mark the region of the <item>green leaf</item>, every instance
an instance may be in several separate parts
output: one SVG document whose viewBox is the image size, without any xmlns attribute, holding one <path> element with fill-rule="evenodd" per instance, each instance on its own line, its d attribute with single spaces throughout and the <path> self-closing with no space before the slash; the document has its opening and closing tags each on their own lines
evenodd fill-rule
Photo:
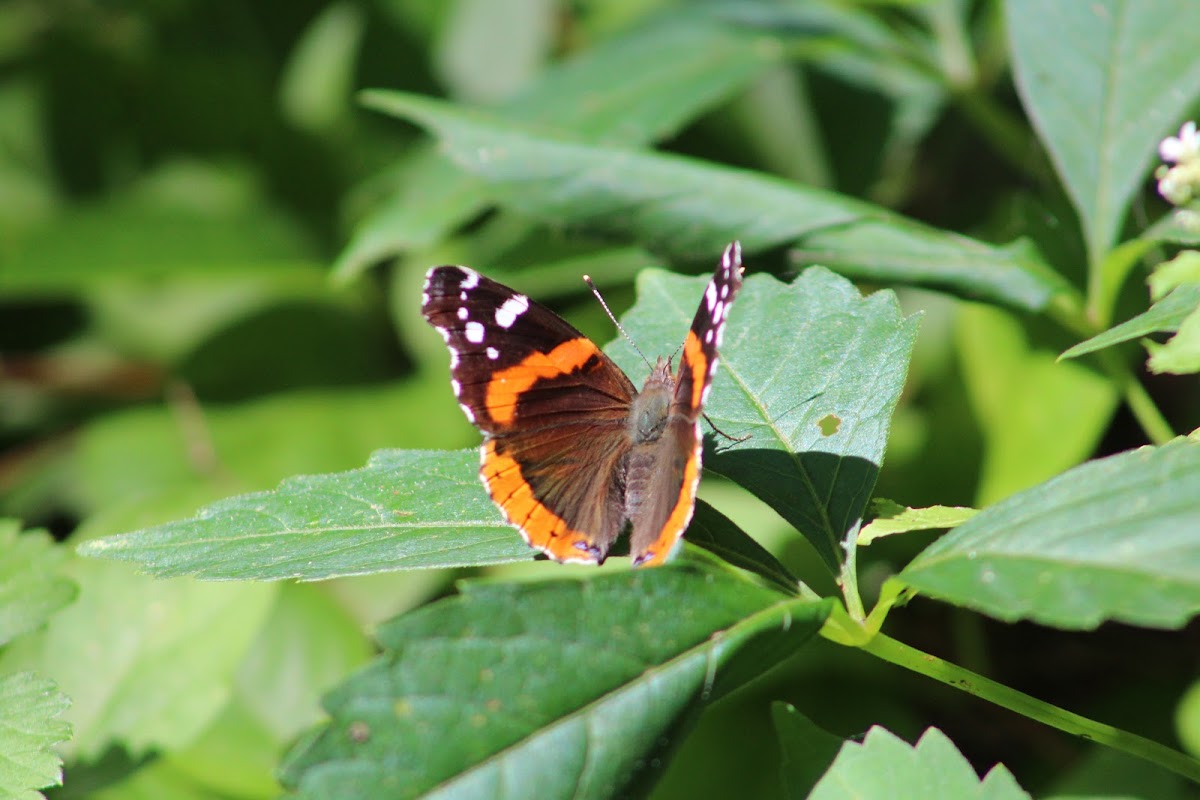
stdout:
<svg viewBox="0 0 1200 800">
<path fill-rule="evenodd" d="M 590 580 L 560 580 L 529 584 L 467 583 L 461 594 L 401 617 L 379 631 L 387 653 L 326 698 L 331 722 L 287 756 L 281 770 L 282 781 L 304 798 L 330 797 L 591 798 L 643 795 L 662 770 L 664 757 L 691 723 L 703 704 L 760 674 L 812 637 L 829 611 L 828 603 L 790 600 L 730 573 L 677 564 L 650 570 L 601 574 Z M 454 736 L 430 734 L 454 730 Z"/>
<path fill-rule="evenodd" d="M 700 10 L 670 16 L 626 35 L 604 42 L 553 68 L 499 111 L 505 118 L 549 126 L 594 142 L 616 142 L 637 145 L 672 136 L 699 114 L 730 97 L 780 60 L 779 44 L 750 28 L 729 24 Z M 374 262 L 409 248 L 430 246 L 492 203 L 490 193 L 476 177 L 465 175 L 432 149 L 415 152 L 394 175 L 379 206 L 362 222 L 334 268 L 339 280 L 351 279 Z M 397 92 L 373 91 L 363 94 L 365 105 L 390 114 Z"/>
<path fill-rule="evenodd" d="M 876 515 L 873 520 L 861 529 L 858 539 L 858 545 L 865 546 L 882 537 L 911 531 L 944 528 L 952 528 L 968 520 L 978 513 L 977 509 L 966 507 L 935 506 L 923 508 L 907 507 L 877 498 L 872 501 L 872 510 Z"/>
<path fill-rule="evenodd" d="M 726 331 L 722 361 L 710 399 L 708 415 L 719 428 L 752 438 L 706 460 L 707 466 L 751 489 L 815 542 L 830 567 L 836 570 L 843 538 L 857 526 L 883 455 L 891 412 L 902 387 L 916 320 L 903 320 L 889 292 L 863 299 L 850 283 L 823 270 L 813 270 L 788 288 L 768 276 L 751 276 Z M 83 554 L 135 561 L 153 574 L 251 579 L 320 578 L 406 568 L 456 567 L 527 560 L 534 554 L 503 521 L 478 483 L 475 452 L 382 451 L 363 469 L 337 474 L 291 478 L 274 491 L 232 498 L 207 507 L 195 518 L 82 545 Z M 647 271 L 639 280 L 640 302 L 627 316 L 627 330 L 642 343 L 670 353 L 684 337 L 706 281 Z M 741 563 L 777 580 L 795 582 L 758 548 L 743 549 Z M 612 353 L 637 378 L 645 368 L 627 345 L 618 343 Z M 763 343 L 757 335 L 780 319 L 791 320 L 791 334 Z M 832 413 L 845 421 L 836 435 L 826 436 L 817 422 Z"/>
<path fill-rule="evenodd" d="M 289 122 L 301 128 L 319 133 L 347 120 L 352 112 L 351 104 L 356 66 L 365 26 L 365 17 L 362 8 L 348 2 L 336 2 L 325 7 L 309 24 L 302 36 L 298 39 L 280 80 L 280 107 Z"/>
<path fill-rule="evenodd" d="M 799 583 L 798 579 L 768 551 L 750 537 L 730 519 L 703 501 L 697 500 L 695 512 L 686 532 L 686 541 L 711 552 L 733 566 L 748 570 L 765 578 L 787 593 L 795 595 Z"/>
<path fill-rule="evenodd" d="M 232 578 L 268 581 L 283 578 L 318 579 L 383 571 L 509 563 L 533 558 L 534 553 L 501 517 L 479 482 L 479 451 L 382 450 L 374 454 L 366 467 L 341 473 L 290 477 L 274 491 L 240 495 L 205 507 L 195 518 L 84 543 L 78 550 L 84 555 L 134 561 L 156 576 L 195 575 L 204 578 Z"/>
<path fill-rule="evenodd" d="M 1084 464 L 1049 481 L 990 507 L 928 547 L 899 574 L 899 579 L 920 592 L 1009 621 L 1027 619 L 1069 629 L 1092 629 L 1107 619 L 1154 627 L 1178 628 L 1200 610 L 1200 502 L 1200 442 L 1180 439 L 1158 448 L 1147 447 Z"/>
<path fill-rule="evenodd" d="M 861 744 L 848 741 L 827 774 L 818 784 L 810 796 L 811 800 L 855 800 L 861 798 L 910 797 L 925 800 L 966 800 L 973 798 L 992 800 L 1029 800 L 1029 795 L 1023 791 L 1003 765 L 996 765 L 981 782 L 972 766 L 943 733 L 935 728 L 928 728 L 914 747 L 882 728 L 874 726 Z"/>
<path fill-rule="evenodd" d="M 790 800 L 806 800 L 818 781 L 834 761 L 843 745 L 844 740 L 822 729 L 788 703 L 774 702 L 771 708 L 773 721 L 782 751 L 781 776 L 786 798 Z"/>
<path fill-rule="evenodd" d="M 1037 0 L 1010 0 L 1005 5 L 1016 82 L 1026 108 L 1046 146 L 1080 215 L 1091 262 L 1097 265 L 1117 238 L 1129 202 L 1157 153 L 1157 141 L 1180 122 L 1199 95 L 1200 63 L 1196 56 L 1194 31 L 1200 30 L 1200 4 L 1158 0 L 1102 0 L 1092 3 L 1046 4 Z M 1104 276 L 1118 286 L 1125 276 Z"/>
<path fill-rule="evenodd" d="M 73 582 L 61 574 L 61 566 L 67 551 L 55 545 L 51 537 L 45 531 L 34 531 L 20 534 L 20 523 L 12 520 L 0 520 L 0 646 L 44 623 L 53 613 L 69 604 L 77 595 L 77 588 Z"/>
<path fill-rule="evenodd" d="M 452 4 L 452 11 L 440 34 L 433 56 L 433 66 L 453 97 L 474 103 L 491 104 L 505 100 L 533 78 L 556 43 L 557 10 L 551 0 L 460 0 Z"/>
<path fill-rule="evenodd" d="M 1155 800 L 1186 800 L 1193 794 L 1177 776 L 1150 761 L 1104 746 L 1096 746 L 1073 762 L 1065 773 L 1061 773 L 1048 789 L 1044 789 L 1039 796 L 1042 800 Z"/>
<path fill-rule="evenodd" d="M 504 521 L 479 483 L 477 450 L 465 451 L 378 451 L 364 468 L 341 473 L 289 478 L 272 491 L 233 497 L 205 507 L 194 519 L 168 523 L 139 531 L 84 543 L 79 550 L 84 555 L 132 561 L 158 577 L 191 574 L 206 578 L 265 580 L 296 578 L 311 580 L 400 569 L 472 566 L 528 560 L 535 554 Z"/>
<path fill-rule="evenodd" d="M 52 675 L 75 702 L 67 715 L 76 732 L 68 750 L 85 759 L 95 758 L 117 743 L 134 755 L 154 749 L 174 749 L 190 741 L 212 721 L 228 697 L 234 669 L 261 628 L 274 596 L 274 587 L 250 584 L 202 584 L 189 580 L 161 581 L 134 574 L 124 565 L 73 560 L 70 573 L 80 587 L 78 601 L 52 618 L 44 631 L 17 639 L 0 657 L 0 672 L 33 667 Z"/>
<path fill-rule="evenodd" d="M 1190 753 L 1194 757 L 1200 757 L 1200 680 L 1192 683 L 1180 700 L 1175 713 L 1175 725 L 1178 737 L 1185 751 Z"/>
<path fill-rule="evenodd" d="M 276 797 L 281 790 L 272 776 L 280 751 L 305 729 L 322 721 L 319 702 L 321 695 L 374 655 L 372 645 L 352 618 L 329 595 L 326 584 L 282 584 L 271 614 L 237 670 L 231 701 L 212 727 L 190 746 L 165 755 L 166 760 L 197 783 L 228 797 Z"/>
<path fill-rule="evenodd" d="M 446 441 L 456 428 L 462 431 L 464 444 L 478 438 L 453 402 L 446 385 L 421 380 L 379 386 L 289 391 L 233 405 L 216 405 L 200 407 L 197 427 L 182 426 L 177 408 L 143 407 L 102 416 L 79 432 L 77 451 L 72 460 L 74 500 L 86 509 L 97 509 L 166 489 L 202 487 L 210 490 L 209 499 L 240 491 L 264 489 L 297 472 L 320 472 L 358 467 L 381 442 L 407 442 L 417 447 Z M 402 408 L 422 408 L 422 414 L 397 413 Z"/>
<path fill-rule="evenodd" d="M 740 239 L 748 251 L 795 242 L 804 261 L 834 266 L 854 277 L 907 282 L 1033 310 L 1043 309 L 1055 295 L 1070 289 L 1025 247 L 1000 248 L 926 227 L 865 203 L 769 176 L 681 157 L 592 144 L 413 95 L 371 93 L 372 104 L 429 128 L 460 167 L 485 179 L 504 203 L 547 224 L 583 226 L 602 233 L 627 235 L 645 245 L 676 257 L 710 257 L 732 239 Z"/>
<path fill-rule="evenodd" d="M 1150 341 L 1145 342 L 1150 355 L 1147 365 L 1151 372 L 1158 373 L 1187 374 L 1200 372 L 1200 309 L 1195 309 L 1181 324 L 1177 333 L 1163 345 Z"/>
<path fill-rule="evenodd" d="M 807 270 L 793 284 L 783 284 L 769 275 L 750 275 L 727 321 L 719 365 L 705 410 L 714 425 L 734 437 L 750 436 L 744 442 L 726 443 L 714 434 L 706 438 L 705 469 L 730 478 L 763 500 L 807 537 L 835 573 L 844 555 L 843 540 L 856 531 L 882 460 L 892 413 L 902 389 L 918 320 L 902 318 L 893 293 L 883 291 L 864 299 L 850 282 L 821 268 Z M 648 269 L 638 279 L 638 303 L 622 318 L 628 333 L 646 352 L 672 353 L 684 338 L 707 281 Z M 618 339 L 607 350 L 636 383 L 647 369 L 626 341 Z M 827 436 L 821 424 L 831 413 L 842 421 L 837 433 Z"/>
<path fill-rule="evenodd" d="M 1158 301 L 1176 288 L 1189 283 L 1200 284 L 1200 251 L 1186 250 L 1179 253 L 1175 257 L 1156 266 L 1147 281 L 1149 288 L 1152 301 Z"/>
<path fill-rule="evenodd" d="M 44 796 L 36 790 L 62 784 L 61 758 L 53 751 L 54 746 L 67 740 L 71 734 L 71 726 L 57 717 L 71 705 L 68 697 L 57 690 L 54 684 L 30 672 L 0 675 L 0 797 L 4 800 L 33 800 Z"/>
<path fill-rule="evenodd" d="M 30 297 L 75 294 L 116 278 L 139 279 L 194 273 L 231 276 L 258 274 L 274 279 L 296 280 L 317 271 L 298 229 L 257 195 L 257 188 L 241 186 L 252 179 L 240 174 L 180 166 L 164 168 L 127 194 L 103 204 L 80 207 L 11 238 L 0 255 L 0 297 Z"/>
<path fill-rule="evenodd" d="M 1185 319 L 1200 306 L 1200 283 L 1188 283 L 1180 286 L 1155 303 L 1146 311 L 1070 348 L 1062 353 L 1060 359 L 1073 358 L 1160 331 L 1177 331 Z"/>
<path fill-rule="evenodd" d="M 1085 459 L 1093 450 L 1106 429 L 1119 399 L 1114 385 L 1085 364 L 1057 361 L 1054 351 L 1038 345 L 1026 324 L 1001 310 L 973 304 L 959 310 L 956 333 L 962 372 L 973 410 L 982 431 L 986 445 L 976 497 L 978 505 L 986 505 L 1053 476 Z"/>
</svg>

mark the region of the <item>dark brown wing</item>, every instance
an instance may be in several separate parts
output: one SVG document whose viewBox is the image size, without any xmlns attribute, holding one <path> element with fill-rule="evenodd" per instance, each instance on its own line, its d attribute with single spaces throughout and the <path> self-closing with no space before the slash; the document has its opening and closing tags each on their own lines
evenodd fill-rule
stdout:
<svg viewBox="0 0 1200 800">
<path fill-rule="evenodd" d="M 701 471 L 702 441 L 699 422 L 717 364 L 717 357 L 729 308 L 742 284 L 741 246 L 736 241 L 727 247 L 705 293 L 684 343 L 679 371 L 673 382 L 673 394 L 662 435 L 654 442 L 637 445 L 631 459 L 628 481 L 631 487 L 627 501 L 633 526 L 630 543 L 635 565 L 653 566 L 663 563 L 675 549 L 692 516 Z M 641 396 L 652 395 L 652 374 Z"/>
<path fill-rule="evenodd" d="M 495 502 L 531 545 L 560 561 L 601 562 L 623 526 L 623 466 L 629 447 L 626 422 L 635 389 L 623 372 L 588 339 L 548 309 L 509 288 L 462 267 L 446 266 L 432 269 L 427 276 L 422 312 L 443 336 L 451 353 L 452 387 L 466 415 L 487 437 L 482 448 L 481 476 Z"/>
</svg>

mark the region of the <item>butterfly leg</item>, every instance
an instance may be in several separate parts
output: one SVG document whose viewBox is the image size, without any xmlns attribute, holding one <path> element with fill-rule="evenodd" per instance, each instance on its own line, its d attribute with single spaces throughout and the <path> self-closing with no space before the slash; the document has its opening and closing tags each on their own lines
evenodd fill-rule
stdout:
<svg viewBox="0 0 1200 800">
<path fill-rule="evenodd" d="M 705 420 L 713 430 L 715 432 L 726 439 L 736 443 L 744 442 L 752 438 L 751 433 L 741 437 L 733 436 L 724 432 L 714 424 L 707 414 L 702 414 Z"/>
</svg>

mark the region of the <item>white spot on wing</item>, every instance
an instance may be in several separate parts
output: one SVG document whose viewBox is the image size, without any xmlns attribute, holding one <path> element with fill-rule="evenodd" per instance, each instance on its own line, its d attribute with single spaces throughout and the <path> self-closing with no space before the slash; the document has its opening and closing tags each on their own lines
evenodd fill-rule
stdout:
<svg viewBox="0 0 1200 800">
<path fill-rule="evenodd" d="M 476 418 L 472 410 L 468 406 L 464 404 L 459 404 L 468 420 L 472 423 L 476 423 Z"/>
<path fill-rule="evenodd" d="M 476 344 L 482 343 L 484 339 L 484 328 L 482 324 L 476 321 L 472 321 L 467 323 L 465 330 L 466 339 L 470 342 Z"/>
<path fill-rule="evenodd" d="M 709 311 L 712 312 L 717 302 L 717 290 L 715 282 L 710 282 L 707 287 L 705 294 L 706 298 L 706 304 Z"/>
<path fill-rule="evenodd" d="M 714 332 L 712 328 L 706 330 L 704 338 L 705 343 L 711 344 L 713 340 Z"/>
<path fill-rule="evenodd" d="M 458 309 L 457 314 L 459 319 L 464 321 L 468 319 L 469 313 L 467 307 L 463 306 Z"/>
<path fill-rule="evenodd" d="M 449 330 L 444 328 L 437 328 L 437 330 L 447 344 L 449 345 L 451 338 L 451 334 Z"/>
<path fill-rule="evenodd" d="M 479 274 L 467 268 L 462 268 L 464 274 L 464 278 L 461 283 L 462 289 L 467 290 L 475 288 L 479 283 Z"/>
<path fill-rule="evenodd" d="M 489 347 L 486 349 L 487 357 L 492 360 L 497 360 L 499 357 L 499 351 L 493 347 Z"/>
<path fill-rule="evenodd" d="M 430 296 L 427 290 L 422 293 L 422 306 L 428 306 L 430 302 Z"/>
<path fill-rule="evenodd" d="M 723 301 L 728 297 L 729 291 L 729 287 L 728 283 L 723 283 L 720 290 L 720 296 Z"/>
<path fill-rule="evenodd" d="M 450 368 L 453 369 L 457 368 L 460 358 L 458 353 L 455 349 L 450 349 Z"/>
<path fill-rule="evenodd" d="M 726 305 L 723 301 L 717 301 L 714 308 L 712 310 L 712 318 L 715 323 L 721 323 L 725 311 Z"/>
<path fill-rule="evenodd" d="M 461 291 L 459 297 L 460 301 L 462 302 L 466 302 L 468 298 L 468 295 L 466 291 Z"/>
<path fill-rule="evenodd" d="M 515 323 L 516 319 L 528 309 L 529 305 L 528 297 L 518 294 L 505 301 L 495 313 L 495 318 L 498 325 L 505 328 L 509 328 Z"/>
<path fill-rule="evenodd" d="M 461 393 L 461 385 L 459 381 L 455 379 L 451 379 L 451 387 L 454 394 L 457 398 Z"/>
</svg>

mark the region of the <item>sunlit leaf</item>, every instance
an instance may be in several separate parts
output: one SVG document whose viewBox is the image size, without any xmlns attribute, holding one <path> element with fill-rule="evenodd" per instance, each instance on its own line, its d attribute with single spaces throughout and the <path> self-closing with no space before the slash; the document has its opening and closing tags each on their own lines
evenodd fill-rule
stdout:
<svg viewBox="0 0 1200 800">
<path fill-rule="evenodd" d="M 992 506 L 938 540 L 912 561 L 898 576 L 901 581 L 923 593 L 1006 620 L 1029 619 L 1063 628 L 1090 629 L 1109 619 L 1152 627 L 1179 627 L 1200 610 L 1200 502 L 1200 442 L 1181 439 L 1160 447 L 1147 447 L 1084 464 L 1049 481 Z"/>
<path fill-rule="evenodd" d="M 605 798 L 643 795 L 663 769 L 663 761 L 704 704 L 754 677 L 814 635 L 828 611 L 828 604 L 791 600 L 726 572 L 673 564 L 659 569 L 601 574 L 589 580 L 561 580 L 530 584 L 466 584 L 463 593 L 397 619 L 379 632 L 387 653 L 326 697 L 331 722 L 287 756 L 282 771 L 283 782 L 305 798 L 451 797 L 474 798 Z M 454 731 L 454 736 L 430 735 L 430 731 Z"/>
</svg>

